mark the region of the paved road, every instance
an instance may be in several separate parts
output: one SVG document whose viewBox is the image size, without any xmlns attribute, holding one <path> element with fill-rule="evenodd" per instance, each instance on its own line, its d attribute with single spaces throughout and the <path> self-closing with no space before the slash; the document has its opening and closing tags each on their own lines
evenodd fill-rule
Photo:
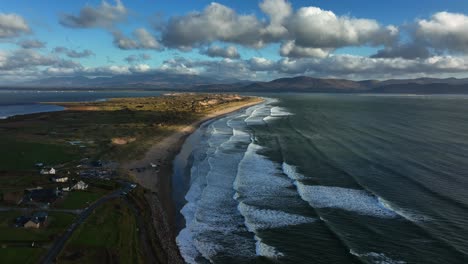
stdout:
<svg viewBox="0 0 468 264">
<path fill-rule="evenodd" d="M 132 188 L 130 183 L 123 183 L 124 186 L 120 189 L 113 192 L 101 198 L 91 205 L 82 211 L 77 217 L 75 221 L 60 238 L 58 238 L 50 248 L 48 252 L 41 262 L 45 264 L 53 263 L 65 245 L 67 241 L 71 236 L 78 226 L 82 224 L 92 213 L 94 209 L 95 209 L 104 203 L 109 200 L 120 196 L 129 192 Z"/>
</svg>

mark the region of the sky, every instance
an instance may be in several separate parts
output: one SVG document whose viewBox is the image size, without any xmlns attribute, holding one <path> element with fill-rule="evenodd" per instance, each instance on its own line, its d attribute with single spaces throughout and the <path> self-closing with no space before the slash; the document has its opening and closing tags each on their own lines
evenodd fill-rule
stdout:
<svg viewBox="0 0 468 264">
<path fill-rule="evenodd" d="M 336 0 L 239 0 L 235 1 L 175 0 L 170 1 L 128 0 L 52 1 L 19 0 L 15 1 L 3 1 L 0 5 L 0 83 L 19 82 L 50 77 L 79 76 L 91 77 L 165 72 L 170 73 L 191 74 L 223 79 L 254 80 L 271 80 L 276 78 L 303 75 L 323 78 L 376 79 L 432 77 L 468 77 L 468 2 L 463 0 L 389 1 L 361 0 L 350 1 Z"/>
</svg>

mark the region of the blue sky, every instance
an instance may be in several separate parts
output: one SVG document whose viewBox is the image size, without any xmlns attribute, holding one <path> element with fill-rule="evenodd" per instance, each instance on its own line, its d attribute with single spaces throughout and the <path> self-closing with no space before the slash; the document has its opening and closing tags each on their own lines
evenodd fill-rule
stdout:
<svg viewBox="0 0 468 264">
<path fill-rule="evenodd" d="M 439 77 L 453 76 L 464 77 L 465 55 L 468 50 L 468 33 L 464 32 L 468 23 L 468 3 L 459 0 L 397 1 L 358 0 L 354 1 L 330 0 L 305 0 L 287 1 L 283 0 L 241 1 L 186 1 L 112 1 L 36 1 L 4 1 L 0 7 L 0 56 L 4 57 L 3 69 L 0 58 L 0 80 L 13 80 L 13 76 L 24 75 L 24 78 L 38 78 L 41 71 L 42 76 L 85 75 L 96 76 L 145 71 L 170 71 L 184 73 L 209 75 L 212 67 L 223 69 L 234 78 L 245 79 L 269 79 L 292 75 L 305 75 L 356 79 L 377 78 L 434 76 Z M 27 40 L 44 42 L 43 47 L 25 48 L 18 44 Z M 12 63 L 16 56 L 22 56 L 20 60 L 29 61 L 33 58 L 37 59 L 35 66 Z M 22 29 L 9 15 L 15 15 L 28 29 Z M 399 63 L 408 67 L 407 72 L 390 65 Z M 236 54 L 226 54 L 227 47 L 232 47 Z M 359 65 L 355 69 L 351 69 L 342 63 Z M 272 11 L 268 13 L 261 5 L 269 5 Z M 292 9 L 281 16 L 286 7 Z M 445 32 L 440 32 L 445 28 L 450 28 Z"/>
</svg>

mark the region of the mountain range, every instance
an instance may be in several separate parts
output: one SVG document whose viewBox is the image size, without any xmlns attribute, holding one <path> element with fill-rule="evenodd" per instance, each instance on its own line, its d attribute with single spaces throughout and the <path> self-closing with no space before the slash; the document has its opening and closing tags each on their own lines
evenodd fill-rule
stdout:
<svg viewBox="0 0 468 264">
<path fill-rule="evenodd" d="M 218 79 L 196 75 L 174 74 L 158 72 L 159 73 L 124 75 L 118 75 L 111 77 L 101 77 L 91 78 L 82 76 L 72 77 L 55 77 L 19 83 L 15 85 L 10 85 L 6 88 L 63 89 L 71 88 L 78 89 L 134 89 L 157 90 L 202 91 L 213 92 L 295 92 L 348 93 L 400 93 L 433 94 L 468 93 L 468 78 L 463 79 L 451 78 L 442 79 L 432 78 L 378 80 L 368 80 L 356 81 L 344 79 L 317 78 L 302 76 L 287 78 L 282 78 L 266 82 L 238 80 L 232 79 Z"/>
</svg>

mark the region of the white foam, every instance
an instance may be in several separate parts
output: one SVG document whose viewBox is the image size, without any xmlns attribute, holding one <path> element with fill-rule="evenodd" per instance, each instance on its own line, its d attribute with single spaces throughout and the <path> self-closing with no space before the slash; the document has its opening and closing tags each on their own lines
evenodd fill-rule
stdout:
<svg viewBox="0 0 468 264">
<path fill-rule="evenodd" d="M 280 252 L 274 247 L 263 243 L 262 239 L 257 236 L 255 236 L 256 244 L 256 254 L 260 256 L 262 256 L 273 259 L 276 259 L 280 257 L 284 257 L 284 254 Z"/>
<path fill-rule="evenodd" d="M 387 218 L 394 218 L 398 216 L 398 214 L 381 205 L 378 200 L 378 198 L 366 192 L 367 191 L 346 188 L 325 186 L 317 186 L 305 185 L 296 180 L 296 185 L 299 193 L 302 198 L 315 208 L 337 208 L 358 213 L 359 214 Z"/>
<path fill-rule="evenodd" d="M 364 253 L 358 253 L 352 250 L 350 250 L 350 254 L 366 260 L 366 262 L 368 262 L 378 264 L 406 264 L 407 262 L 399 260 L 395 260 L 388 257 L 385 254 L 381 253 L 372 252 Z"/>
<path fill-rule="evenodd" d="M 177 237 L 176 238 L 176 242 L 180 250 L 181 254 L 184 259 L 185 262 L 191 264 L 197 264 L 196 259 L 200 254 L 194 244 L 194 239 L 193 241 L 192 233 L 186 228 L 182 230 L 181 230 Z"/>
<path fill-rule="evenodd" d="M 424 222 L 433 220 L 433 219 L 427 216 L 415 212 L 411 210 L 397 207 L 388 201 L 387 201 L 380 197 L 378 197 L 378 200 L 381 205 L 386 208 L 392 211 L 396 212 L 396 213 L 404 218 L 413 222 Z"/>
<path fill-rule="evenodd" d="M 375 196 L 363 190 L 329 186 L 307 185 L 304 184 L 300 181 L 306 178 L 305 176 L 297 172 L 297 168 L 284 162 L 282 167 L 285 174 L 293 180 L 302 199 L 308 202 L 313 208 L 337 208 L 358 213 L 364 215 L 375 216 L 385 218 L 394 218 L 398 216 L 398 214 L 390 208 L 385 206 L 381 202 L 382 200 Z"/>
<path fill-rule="evenodd" d="M 242 215 L 244 216 L 246 225 L 249 231 L 254 232 L 261 230 L 290 226 L 314 222 L 317 219 L 295 214 L 287 213 L 283 211 L 267 209 L 263 209 L 250 205 L 240 202 L 238 208 Z"/>
<path fill-rule="evenodd" d="M 286 108 L 282 107 L 274 106 L 276 107 L 272 107 L 270 111 L 271 111 L 271 115 L 277 117 L 283 117 L 293 115 L 293 113 L 289 112 Z"/>
<path fill-rule="evenodd" d="M 209 146 L 206 151 L 206 158 L 195 160 L 191 172 L 191 186 L 186 195 L 187 203 L 181 211 L 186 220 L 186 230 L 178 236 L 180 251 L 186 261 L 195 261 L 196 257 L 200 255 L 210 261 L 218 254 L 249 257 L 255 256 L 255 242 L 252 237 L 244 236 L 247 229 L 244 225 L 244 219 L 237 209 L 237 203 L 233 198 L 235 192 L 232 187 L 237 173 L 238 165 L 243 156 L 245 149 L 239 148 L 238 143 L 250 143 L 250 135 L 242 129 L 245 125 L 242 115 L 231 116 L 219 122 L 214 122 L 210 128 L 213 132 L 208 141 Z M 194 247 L 185 245 L 190 242 Z"/>
<path fill-rule="evenodd" d="M 283 162 L 282 165 L 283 172 L 291 179 L 295 181 L 299 180 L 303 180 L 307 178 L 303 175 L 297 172 L 297 167 L 289 164 L 285 162 Z"/>
</svg>

